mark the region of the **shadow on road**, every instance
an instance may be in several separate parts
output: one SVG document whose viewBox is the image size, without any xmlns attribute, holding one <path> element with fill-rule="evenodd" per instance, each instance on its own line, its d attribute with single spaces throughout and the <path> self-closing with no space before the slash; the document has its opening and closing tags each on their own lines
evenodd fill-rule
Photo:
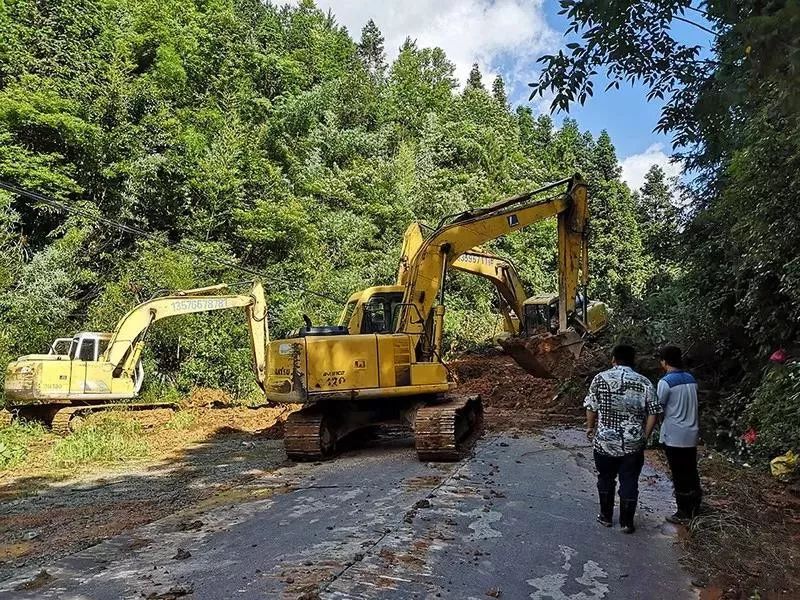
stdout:
<svg viewBox="0 0 800 600">
<path fill-rule="evenodd" d="M 214 430 L 201 441 L 172 452 L 166 457 L 153 462 L 126 463 L 124 471 L 112 467 L 108 470 L 64 480 L 63 475 L 21 477 L 0 485 L 0 580 L 7 578 L 15 568 L 38 564 L 70 554 L 137 526 L 208 500 L 212 497 L 287 463 L 283 445 L 283 422 L 279 421 L 268 428 L 253 432 L 225 425 Z"/>
</svg>

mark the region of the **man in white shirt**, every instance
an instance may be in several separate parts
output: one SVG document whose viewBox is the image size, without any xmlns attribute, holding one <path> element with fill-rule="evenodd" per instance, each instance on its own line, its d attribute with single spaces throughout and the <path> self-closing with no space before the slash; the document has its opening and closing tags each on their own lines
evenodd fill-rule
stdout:
<svg viewBox="0 0 800 600">
<path fill-rule="evenodd" d="M 676 346 L 666 346 L 660 350 L 659 356 L 662 368 L 667 372 L 659 382 L 657 389 L 658 399 L 664 410 L 660 436 L 660 440 L 665 446 L 666 455 L 671 470 L 678 512 L 667 518 L 667 521 L 678 524 L 685 524 L 697 514 L 702 498 L 702 492 L 697 465 L 697 447 L 699 435 L 697 385 L 693 376 L 683 369 L 682 351 Z"/>
</svg>

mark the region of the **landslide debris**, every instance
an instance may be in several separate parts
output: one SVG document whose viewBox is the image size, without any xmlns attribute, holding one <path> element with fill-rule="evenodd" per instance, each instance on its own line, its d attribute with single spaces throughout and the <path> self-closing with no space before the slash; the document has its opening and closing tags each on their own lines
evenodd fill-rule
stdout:
<svg viewBox="0 0 800 600">
<path fill-rule="evenodd" d="M 524 431 L 534 430 L 546 425 L 581 422 L 584 417 L 583 399 L 591 377 L 605 366 L 607 358 L 602 350 L 587 347 L 575 361 L 569 379 L 561 380 L 537 378 L 526 372 L 509 356 L 496 350 L 478 354 L 465 355 L 450 363 L 459 380 L 459 393 L 480 395 L 483 401 L 485 422 L 488 429 L 497 431 L 514 429 Z"/>
</svg>

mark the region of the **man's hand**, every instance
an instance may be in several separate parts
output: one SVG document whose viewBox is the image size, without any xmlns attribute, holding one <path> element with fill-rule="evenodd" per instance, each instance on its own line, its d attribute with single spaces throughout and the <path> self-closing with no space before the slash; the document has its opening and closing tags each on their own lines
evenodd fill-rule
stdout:
<svg viewBox="0 0 800 600">
<path fill-rule="evenodd" d="M 649 439 L 658 421 L 658 415 L 648 415 L 647 420 L 645 426 L 645 440 Z"/>
<path fill-rule="evenodd" d="M 595 434 L 596 427 L 597 423 L 597 412 L 591 410 L 587 410 L 586 415 L 587 420 L 586 431 L 586 435 L 589 440 L 592 440 Z"/>
</svg>

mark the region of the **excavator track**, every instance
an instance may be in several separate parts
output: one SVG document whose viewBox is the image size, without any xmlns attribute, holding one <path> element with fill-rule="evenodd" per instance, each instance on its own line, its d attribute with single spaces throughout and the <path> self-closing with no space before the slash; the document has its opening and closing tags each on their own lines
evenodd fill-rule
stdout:
<svg viewBox="0 0 800 600">
<path fill-rule="evenodd" d="M 330 420 L 326 413 L 318 407 L 305 408 L 291 414 L 285 422 L 285 436 L 284 441 L 287 454 L 291 460 L 302 461 L 320 460 L 329 457 L 335 451 L 336 439 L 335 433 L 330 426 Z"/>
<path fill-rule="evenodd" d="M 59 409 L 54 415 L 51 422 L 51 431 L 57 435 L 64 436 L 69 435 L 72 431 L 70 425 L 70 421 L 77 416 L 84 416 L 81 414 L 91 412 L 91 408 L 83 407 L 66 407 L 68 408 Z"/>
<path fill-rule="evenodd" d="M 478 434 L 482 423 L 482 404 L 479 396 L 447 396 L 442 403 L 420 407 L 417 411 L 414 420 L 415 442 L 419 460 L 428 462 L 453 461 L 458 460 Z"/>
</svg>

